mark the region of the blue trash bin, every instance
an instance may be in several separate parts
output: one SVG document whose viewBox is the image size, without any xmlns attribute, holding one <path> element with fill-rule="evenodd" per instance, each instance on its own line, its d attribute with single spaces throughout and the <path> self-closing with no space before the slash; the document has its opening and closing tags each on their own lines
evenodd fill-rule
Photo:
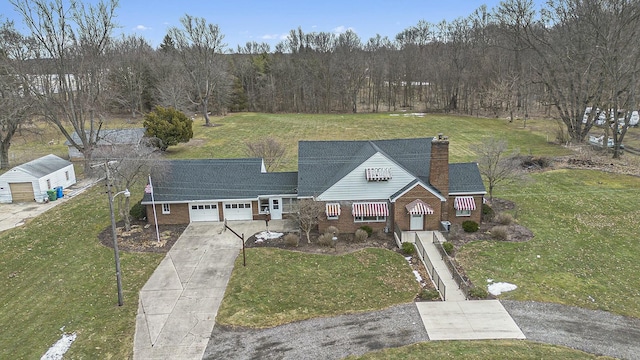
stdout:
<svg viewBox="0 0 640 360">
<path fill-rule="evenodd" d="M 61 186 L 55 188 L 57 193 L 57 198 L 62 198 L 64 196 L 63 191 L 63 187 Z"/>
</svg>

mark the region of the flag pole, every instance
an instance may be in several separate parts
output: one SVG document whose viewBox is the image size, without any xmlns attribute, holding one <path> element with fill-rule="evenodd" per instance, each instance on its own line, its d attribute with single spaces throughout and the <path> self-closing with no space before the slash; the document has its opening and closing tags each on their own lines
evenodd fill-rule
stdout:
<svg viewBox="0 0 640 360">
<path fill-rule="evenodd" d="M 158 226 L 156 209 L 155 204 L 153 187 L 150 175 L 148 176 L 149 184 L 149 192 L 151 196 L 152 204 L 154 219 L 155 228 L 156 230 L 157 240 L 158 244 L 160 242 L 159 231 Z"/>
</svg>

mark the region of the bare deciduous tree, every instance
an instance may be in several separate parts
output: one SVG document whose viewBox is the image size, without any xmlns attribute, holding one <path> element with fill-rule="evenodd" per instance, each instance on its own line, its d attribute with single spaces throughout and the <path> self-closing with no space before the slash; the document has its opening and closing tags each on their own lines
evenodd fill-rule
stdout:
<svg viewBox="0 0 640 360">
<path fill-rule="evenodd" d="M 102 123 L 102 112 L 104 108 L 107 70 L 105 52 L 109 43 L 111 33 L 116 26 L 114 19 L 118 0 L 111 0 L 106 3 L 101 1 L 95 5 L 87 5 L 74 1 L 52 0 L 9 0 L 22 16 L 36 47 L 36 60 L 31 63 L 39 66 L 22 73 L 25 82 L 29 85 L 35 108 L 38 113 L 57 127 L 71 144 L 79 150 L 89 160 Z M 75 140 L 69 131 L 69 124 L 79 137 Z"/>
<path fill-rule="evenodd" d="M 262 158 L 264 162 L 267 171 L 272 171 L 278 168 L 282 163 L 285 157 L 286 151 L 286 147 L 275 139 L 270 137 L 255 141 L 246 142 L 246 156 Z"/>
<path fill-rule="evenodd" d="M 322 213 L 324 209 L 324 204 L 317 202 L 312 199 L 302 199 L 297 202 L 296 206 L 296 210 L 291 214 L 293 220 L 297 222 L 301 230 L 305 232 L 308 243 L 310 243 L 310 233 L 314 227 L 318 224 L 318 218 Z"/>
<path fill-rule="evenodd" d="M 498 184 L 508 183 L 516 180 L 522 178 L 519 163 L 515 157 L 508 153 L 508 145 L 506 141 L 494 138 L 489 138 L 484 140 L 481 144 L 476 145 L 471 148 L 478 156 L 478 166 L 481 174 L 488 184 L 490 201 L 493 199 L 493 191 Z"/>
</svg>

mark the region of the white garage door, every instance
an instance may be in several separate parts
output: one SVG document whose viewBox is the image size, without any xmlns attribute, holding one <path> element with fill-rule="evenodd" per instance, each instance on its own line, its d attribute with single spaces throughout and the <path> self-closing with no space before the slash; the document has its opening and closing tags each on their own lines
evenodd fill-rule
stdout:
<svg viewBox="0 0 640 360">
<path fill-rule="evenodd" d="M 205 221 L 219 221 L 219 215 L 218 211 L 217 204 L 212 204 L 199 203 L 195 204 L 190 204 L 190 219 L 192 222 Z"/>
<path fill-rule="evenodd" d="M 230 220 L 251 220 L 253 219 L 251 206 L 251 202 L 234 202 L 232 203 L 224 203 L 224 215 L 225 219 Z"/>
</svg>

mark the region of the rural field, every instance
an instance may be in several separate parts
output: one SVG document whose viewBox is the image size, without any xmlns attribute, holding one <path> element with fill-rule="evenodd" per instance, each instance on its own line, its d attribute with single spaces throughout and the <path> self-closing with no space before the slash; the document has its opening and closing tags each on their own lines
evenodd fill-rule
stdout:
<svg viewBox="0 0 640 360">
<path fill-rule="evenodd" d="M 527 243 L 508 243 L 489 241 L 469 243 L 456 255 L 475 284 L 484 284 L 487 278 L 517 284 L 519 289 L 501 296 L 508 299 L 549 301 L 640 317 L 640 281 L 636 276 L 640 269 L 640 251 L 634 221 L 640 215 L 636 205 L 640 199 L 640 178 L 588 170 L 556 170 L 532 174 L 530 180 L 497 190 L 496 196 L 514 201 L 518 209 L 512 213 L 520 223 L 533 231 L 535 238 Z M 109 225 L 107 198 L 99 186 L 18 228 L 0 234 L 3 251 L 0 255 L 0 300 L 3 304 L 0 311 L 0 358 L 38 358 L 65 332 L 76 332 L 79 336 L 67 354 L 68 358 L 131 358 L 138 292 L 163 257 L 157 254 L 122 253 L 125 306 L 117 308 L 112 249 L 101 246 L 96 235 Z M 243 157 L 246 142 L 272 137 L 285 144 L 289 150 L 286 164 L 280 170 L 296 170 L 297 140 L 376 139 L 433 136 L 440 132 L 450 137 L 451 162 L 474 161 L 470 146 L 489 136 L 505 139 L 523 154 L 548 157 L 569 155 L 572 151 L 548 142 L 554 138 L 555 123 L 544 120 L 531 120 L 524 129 L 521 122 L 442 115 L 411 116 L 384 114 L 314 115 L 241 113 L 215 119 L 216 127 L 203 127 L 200 119 L 195 121 L 193 141 L 168 149 L 168 158 Z M 468 358 L 505 358 L 525 354 L 535 358 L 559 357 L 584 359 L 585 355 L 562 348 L 526 342 L 456 342 L 423 344 L 366 358 L 408 358 L 423 351 Z M 63 155 L 66 150 L 60 143 L 48 146 L 49 136 L 17 138 L 11 149 L 25 157 L 31 142 L 35 142 L 33 157 L 48 153 Z M 276 308 L 264 308 L 272 319 L 255 325 L 264 326 L 297 320 L 305 309 L 294 299 L 286 299 Z M 221 315 L 231 323 L 235 314 L 247 314 L 255 299 L 242 297 L 242 287 L 232 281 L 224 300 L 233 310 Z M 285 261 L 287 255 L 282 255 L 280 278 L 298 281 L 297 275 L 317 271 L 319 264 L 311 257 L 298 261 Z M 311 298 L 329 288 L 362 281 L 362 274 L 350 279 L 323 279 L 301 288 L 300 298 Z M 318 298 L 311 313 L 320 317 L 338 313 L 325 298 Z M 253 294 L 264 299 L 273 295 L 270 291 L 289 291 L 282 280 L 280 287 Z M 388 304 L 411 301 L 402 285 L 402 295 L 387 298 Z M 376 304 L 355 302 L 349 311 L 354 312 L 375 308 Z M 408 268 L 398 271 L 396 287 L 412 275 Z M 370 254 L 371 261 L 391 261 L 385 266 L 396 269 L 392 259 Z M 261 274 L 242 274 L 238 267 L 232 276 L 247 279 Z M 132 191 L 135 200 L 143 196 L 141 187 Z M 120 122 L 113 121 L 106 128 L 118 127 Z M 355 260 L 345 257 L 345 267 Z"/>
</svg>

